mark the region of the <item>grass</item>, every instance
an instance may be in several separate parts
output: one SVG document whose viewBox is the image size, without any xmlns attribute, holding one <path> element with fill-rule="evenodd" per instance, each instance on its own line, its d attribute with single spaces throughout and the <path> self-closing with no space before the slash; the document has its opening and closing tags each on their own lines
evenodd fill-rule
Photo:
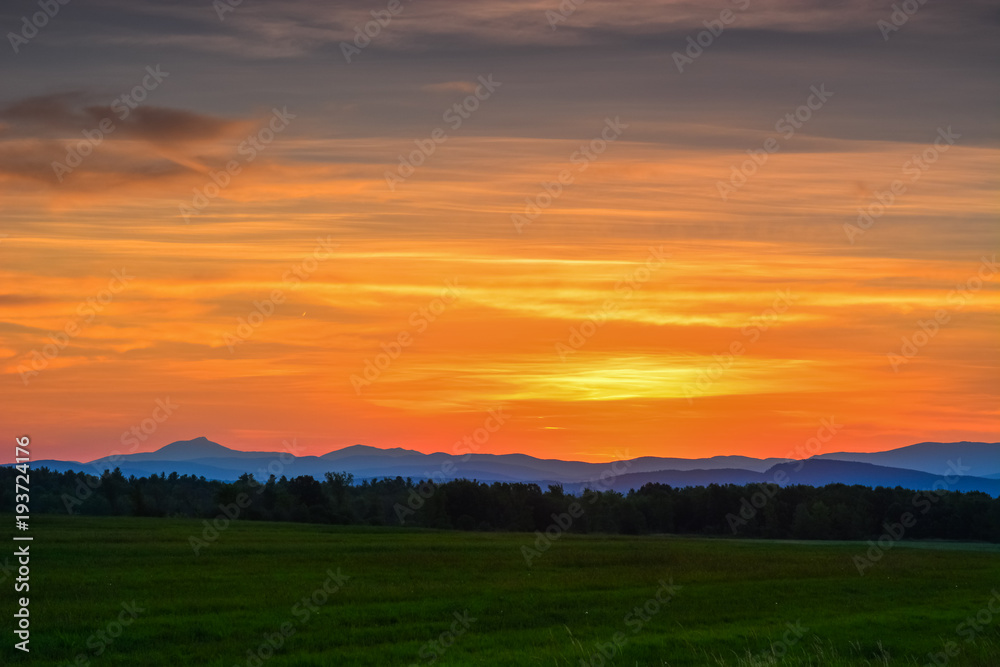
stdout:
<svg viewBox="0 0 1000 667">
<path fill-rule="evenodd" d="M 528 568 L 520 552 L 535 536 L 522 534 L 449 532 L 265 523 L 235 523 L 197 557 L 187 539 L 201 533 L 202 522 L 190 520 L 32 516 L 30 655 L 13 649 L 11 577 L 3 582 L 5 628 L 0 664 L 143 666 L 175 665 L 299 667 L 335 665 L 431 665 L 428 643 L 460 625 L 454 614 L 468 612 L 468 629 L 437 657 L 437 665 L 832 665 L 923 665 L 950 640 L 960 653 L 938 664 L 1000 666 L 1000 619 L 990 620 L 967 642 L 957 626 L 985 608 L 1000 579 L 1000 549 L 982 545 L 897 545 L 861 577 L 851 561 L 868 547 L 859 543 L 797 543 L 656 536 L 562 536 Z M 338 570 L 350 578 L 313 612 L 300 604 Z M 654 598 L 662 578 L 680 587 L 669 602 L 642 618 L 632 611 Z M 247 656 L 270 636 L 281 647 L 261 664 Z M 145 610 L 118 634 L 122 604 L 134 601 Z M 110 630 L 115 637 L 103 643 L 97 632 Z M 798 638 L 788 624 L 799 624 Z M 287 636 L 276 639 L 284 623 Z"/>
</svg>

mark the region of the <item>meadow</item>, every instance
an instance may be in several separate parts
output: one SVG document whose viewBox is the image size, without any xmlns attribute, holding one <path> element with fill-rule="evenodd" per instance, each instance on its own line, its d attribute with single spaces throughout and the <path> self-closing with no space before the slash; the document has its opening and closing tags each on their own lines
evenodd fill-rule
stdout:
<svg viewBox="0 0 1000 667">
<path fill-rule="evenodd" d="M 337 665 L 829 665 L 1000 665 L 1000 621 L 989 608 L 1000 610 L 1000 546 L 979 544 L 897 543 L 860 575 L 852 559 L 870 548 L 862 542 L 793 542 L 660 536 L 603 536 L 564 534 L 526 563 L 522 547 L 534 548 L 535 535 L 236 521 L 195 552 L 189 539 L 205 537 L 201 520 L 33 515 L 30 589 L 31 632 L 30 655 L 14 649 L 11 621 L 14 573 L 2 572 L 6 620 L 0 663 L 7 665 L 294 667 Z M 12 564 L 13 546 L 0 555 L 0 564 Z"/>
</svg>

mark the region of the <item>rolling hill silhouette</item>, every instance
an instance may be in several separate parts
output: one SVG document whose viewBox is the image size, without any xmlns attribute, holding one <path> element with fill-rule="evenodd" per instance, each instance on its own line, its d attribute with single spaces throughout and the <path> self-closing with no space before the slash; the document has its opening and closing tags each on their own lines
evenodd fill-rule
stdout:
<svg viewBox="0 0 1000 667">
<path fill-rule="evenodd" d="M 727 456 L 693 459 L 642 457 L 612 464 L 536 458 L 525 454 L 470 454 L 463 456 L 440 453 L 427 454 L 402 448 L 382 449 L 357 444 L 319 456 L 296 456 L 279 452 L 240 451 L 200 437 L 190 440 L 174 442 L 152 452 L 106 457 L 89 462 L 42 460 L 33 464 L 62 472 L 68 470 L 97 472 L 118 467 L 126 475 L 146 476 L 174 472 L 231 482 L 246 472 L 264 479 L 272 473 L 289 477 L 308 475 L 321 479 L 326 472 L 348 472 L 358 480 L 388 477 L 443 480 L 465 478 L 488 482 L 532 482 L 544 485 L 558 483 L 575 492 L 586 486 L 610 488 L 624 492 L 650 482 L 681 486 L 775 482 L 818 486 L 837 483 L 910 488 L 916 490 L 940 488 L 962 491 L 980 491 L 1000 496 L 1000 443 L 923 443 L 879 453 L 835 453 L 820 455 L 803 461 Z"/>
</svg>

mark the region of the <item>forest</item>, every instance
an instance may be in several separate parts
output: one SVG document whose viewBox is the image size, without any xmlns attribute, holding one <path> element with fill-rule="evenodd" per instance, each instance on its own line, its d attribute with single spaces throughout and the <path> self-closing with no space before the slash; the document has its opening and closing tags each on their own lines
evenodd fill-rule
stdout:
<svg viewBox="0 0 1000 667">
<path fill-rule="evenodd" d="M 55 472 L 43 467 L 30 471 L 30 506 L 15 503 L 15 468 L 0 466 L 0 511 L 7 513 L 108 515 L 207 519 L 218 523 L 236 520 L 298 522 L 348 525 L 401 526 L 451 530 L 541 532 L 553 536 L 563 532 L 622 534 L 690 534 L 782 539 L 867 540 L 889 535 L 896 539 L 928 539 L 1000 541 L 1000 500 L 980 492 L 926 491 L 838 484 L 824 486 L 718 485 L 679 488 L 650 483 L 624 494 L 612 490 L 586 489 L 576 495 L 565 492 L 562 486 L 525 483 L 481 482 L 463 479 L 438 483 L 398 477 L 355 481 L 351 474 L 327 473 L 324 478 L 271 476 L 264 482 L 247 473 L 232 483 L 179 474 L 126 477 L 117 469 L 93 475 L 82 472 Z"/>
</svg>

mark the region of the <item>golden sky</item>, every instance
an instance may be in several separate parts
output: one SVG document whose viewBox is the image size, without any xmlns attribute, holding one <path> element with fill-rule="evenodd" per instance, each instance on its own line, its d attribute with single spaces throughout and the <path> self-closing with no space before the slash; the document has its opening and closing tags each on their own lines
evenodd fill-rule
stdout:
<svg viewBox="0 0 1000 667">
<path fill-rule="evenodd" d="M 622 456 L 786 456 L 832 418 L 843 427 L 825 451 L 873 451 L 926 441 L 998 441 L 998 325 L 996 83 L 986 64 L 997 48 L 979 29 L 977 2 L 923 8 L 886 41 L 877 23 L 893 10 L 860 3 L 831 14 L 823 3 L 697 4 L 589 1 L 551 26 L 555 2 L 410 3 L 346 63 L 342 51 L 368 12 L 302 1 L 270 8 L 248 1 L 220 19 L 209 3 L 69 5 L 7 60 L 0 110 L 0 188 L 4 213 L 0 239 L 0 413 L 11 434 L 31 434 L 37 458 L 89 460 L 122 448 L 123 435 L 138 427 L 142 452 L 201 435 L 233 448 L 275 450 L 293 437 L 306 454 L 357 444 L 445 452 L 499 408 L 508 419 L 479 451 L 598 461 Z M 738 15 L 681 73 L 672 57 L 728 6 Z M 18 25 L 20 14 L 5 8 L 3 25 Z"/>
</svg>

